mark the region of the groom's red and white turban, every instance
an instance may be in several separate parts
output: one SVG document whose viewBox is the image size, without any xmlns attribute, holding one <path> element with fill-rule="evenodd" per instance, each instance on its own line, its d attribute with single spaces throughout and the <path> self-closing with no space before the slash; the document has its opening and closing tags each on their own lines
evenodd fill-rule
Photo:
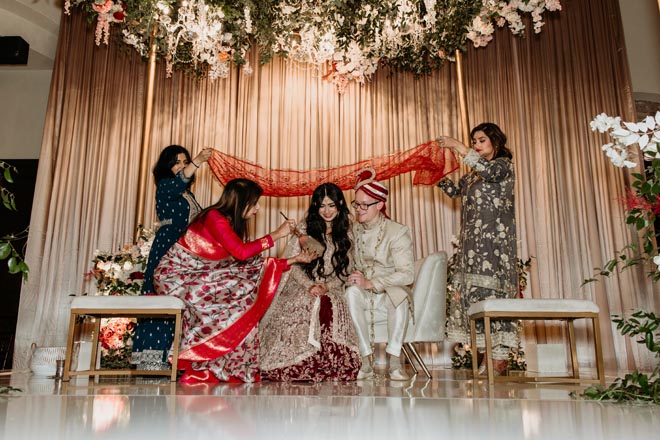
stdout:
<svg viewBox="0 0 660 440">
<path fill-rule="evenodd" d="M 380 211 L 388 218 L 386 211 L 386 203 L 388 198 L 389 192 L 388 188 L 375 180 L 376 174 L 375 170 L 372 168 L 365 168 L 358 172 L 355 188 L 356 193 L 359 189 L 372 198 L 383 203 L 383 207 Z"/>
</svg>

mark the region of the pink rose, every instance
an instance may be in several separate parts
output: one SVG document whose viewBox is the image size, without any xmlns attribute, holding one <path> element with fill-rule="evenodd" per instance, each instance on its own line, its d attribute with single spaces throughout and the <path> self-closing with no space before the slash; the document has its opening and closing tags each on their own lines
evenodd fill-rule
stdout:
<svg viewBox="0 0 660 440">
<path fill-rule="evenodd" d="M 103 4 L 99 4 L 93 3 L 92 7 L 96 12 L 101 13 L 106 13 L 110 11 L 114 4 L 112 0 L 105 0 L 107 1 Z"/>
</svg>

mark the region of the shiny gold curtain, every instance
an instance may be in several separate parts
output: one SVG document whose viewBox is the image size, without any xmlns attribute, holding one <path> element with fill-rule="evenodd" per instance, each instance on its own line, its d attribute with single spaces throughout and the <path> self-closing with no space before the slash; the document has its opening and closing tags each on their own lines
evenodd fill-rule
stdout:
<svg viewBox="0 0 660 440">
<path fill-rule="evenodd" d="M 472 125 L 487 120 L 500 124 L 510 138 L 517 175 L 517 214 L 521 257 L 535 256 L 528 297 L 581 297 L 594 299 L 601 308 L 608 369 L 649 365 L 648 355 L 612 330 L 608 315 L 634 308 L 657 310 L 658 298 L 640 270 L 580 289 L 581 281 L 636 235 L 623 225 L 623 211 L 615 199 L 623 193 L 625 176 L 608 162 L 598 147 L 603 141 L 589 131 L 588 122 L 601 111 L 632 118 L 632 103 L 616 0 L 563 1 L 564 11 L 549 20 L 541 34 L 518 39 L 501 30 L 487 49 L 470 49 L 465 55 L 468 108 Z M 82 277 L 89 270 L 94 249 L 114 250 L 134 237 L 136 188 L 139 165 L 145 64 L 131 51 L 93 46 L 93 32 L 80 15 L 63 18 L 40 163 L 27 257 L 32 273 L 22 292 L 16 343 L 15 366 L 26 366 L 29 344 L 62 345 L 66 336 L 70 296 L 93 291 L 93 285 Z M 381 70 L 364 86 L 351 84 L 343 96 L 321 78 L 324 71 L 278 59 L 261 67 L 252 53 L 252 76 L 235 69 L 226 80 L 209 81 L 176 74 L 167 80 L 162 64 L 157 67 L 152 143 L 148 161 L 152 165 L 163 147 L 174 142 L 186 146 L 193 154 L 206 146 L 272 168 L 309 169 L 331 167 L 410 148 L 441 134 L 459 136 L 461 129 L 453 64 L 423 78 Z M 439 249 L 451 250 L 451 238 L 459 229 L 458 205 L 433 188 L 412 186 L 409 174 L 388 181 L 392 196 L 387 205 L 393 218 L 412 227 L 417 258 Z M 255 235 L 264 234 L 280 224 L 279 210 L 300 219 L 307 206 L 307 198 L 265 199 L 255 226 Z M 193 189 L 203 206 L 215 201 L 222 190 L 203 166 Z M 554 341 L 560 333 L 554 326 L 527 327 L 526 343 Z M 154 184 L 147 184 L 145 225 L 154 223 Z M 589 357 L 587 333 L 582 330 L 579 351 Z"/>
</svg>

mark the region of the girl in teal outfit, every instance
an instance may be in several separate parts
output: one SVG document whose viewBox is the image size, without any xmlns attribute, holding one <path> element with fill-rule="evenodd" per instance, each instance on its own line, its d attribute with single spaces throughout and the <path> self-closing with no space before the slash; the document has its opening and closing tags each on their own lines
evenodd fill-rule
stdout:
<svg viewBox="0 0 660 440">
<path fill-rule="evenodd" d="M 210 158 L 212 152 L 210 148 L 204 149 L 192 160 L 187 148 L 177 145 L 170 145 L 162 151 L 156 164 L 153 169 L 153 174 L 156 185 L 156 210 L 160 225 L 153 242 L 148 258 L 142 290 L 142 294 L 154 294 L 153 273 L 161 259 L 184 232 L 194 217 L 200 212 L 201 208 L 190 189 L 195 177 L 195 173 L 200 166 Z M 173 336 L 173 321 L 162 319 L 147 319 L 139 321 L 134 338 L 133 355 L 133 362 L 138 364 L 138 369 L 160 369 L 160 362 L 165 361 Z M 156 350 L 161 351 L 158 359 L 144 356 L 144 350 Z"/>
</svg>

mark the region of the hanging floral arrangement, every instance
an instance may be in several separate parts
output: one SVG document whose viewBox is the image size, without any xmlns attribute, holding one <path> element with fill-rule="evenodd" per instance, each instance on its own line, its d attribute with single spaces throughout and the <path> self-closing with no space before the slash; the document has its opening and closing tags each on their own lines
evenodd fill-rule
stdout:
<svg viewBox="0 0 660 440">
<path fill-rule="evenodd" d="M 118 39 L 132 47 L 144 57 L 148 56 L 153 35 L 157 55 L 166 62 L 168 76 L 177 67 L 214 78 L 227 78 L 231 64 L 242 66 L 246 74 L 253 71 L 245 57 L 252 46 L 257 45 L 261 63 L 267 63 L 275 54 L 297 62 L 319 66 L 325 73 L 324 78 L 341 88 L 351 81 L 364 82 L 382 65 L 419 74 L 427 73 L 454 59 L 455 50 L 464 50 L 469 42 L 478 48 L 487 45 L 492 39 L 496 27 L 506 27 L 517 36 L 525 31 L 524 16 L 530 17 L 537 34 L 544 24 L 543 15 L 547 12 L 561 10 L 560 0 L 366 0 L 359 2 L 347 0 L 262 0 L 258 1 L 184 0 L 65 0 L 65 13 L 69 14 L 72 7 L 80 8 L 96 21 L 96 44 L 108 43 L 112 27 Z"/>
</svg>

